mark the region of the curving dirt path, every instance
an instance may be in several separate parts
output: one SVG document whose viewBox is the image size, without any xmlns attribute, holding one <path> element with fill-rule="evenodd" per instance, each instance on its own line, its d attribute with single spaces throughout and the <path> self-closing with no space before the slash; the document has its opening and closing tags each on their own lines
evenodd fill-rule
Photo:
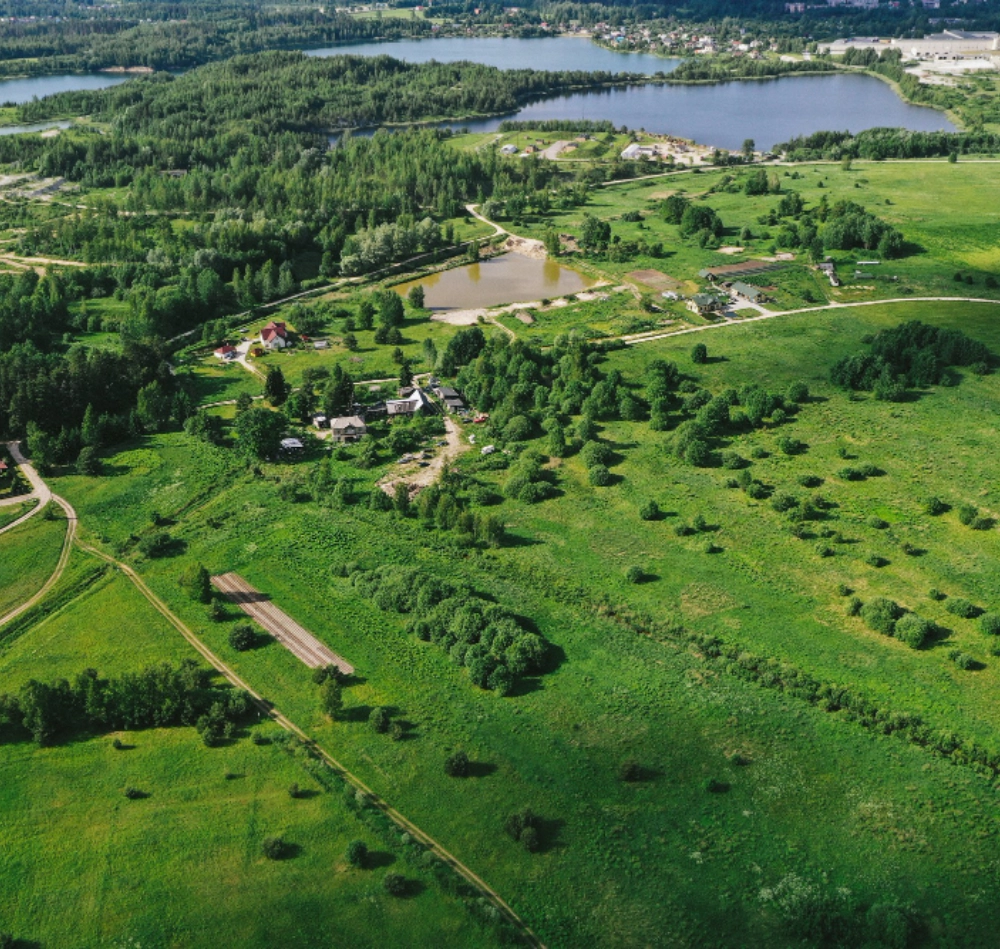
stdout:
<svg viewBox="0 0 1000 949">
<path fill-rule="evenodd" d="M 31 465 L 22 455 L 18 442 L 12 442 L 7 444 L 9 451 L 35 490 L 33 494 L 20 498 L 38 496 L 39 502 L 36 507 L 3 529 L 0 533 L 13 528 L 39 512 L 51 501 L 59 505 L 66 514 L 67 526 L 62 548 L 55 570 L 38 591 L 29 599 L 0 617 L 0 626 L 4 625 L 31 608 L 43 598 L 60 579 L 68 563 L 76 533 L 77 523 L 76 512 L 68 502 L 53 494 Z"/>
</svg>

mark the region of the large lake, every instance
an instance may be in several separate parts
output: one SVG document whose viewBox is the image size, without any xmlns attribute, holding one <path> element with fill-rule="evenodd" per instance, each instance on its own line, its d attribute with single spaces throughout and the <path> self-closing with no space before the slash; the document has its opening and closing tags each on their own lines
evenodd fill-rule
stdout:
<svg viewBox="0 0 1000 949">
<path fill-rule="evenodd" d="M 648 86 L 610 89 L 553 97 L 527 105 L 518 112 L 505 117 L 451 124 L 477 131 L 495 131 L 503 118 L 611 120 L 615 125 L 673 135 L 730 150 L 739 149 L 746 138 L 754 138 L 758 148 L 767 148 L 798 135 L 824 130 L 860 131 L 875 127 L 902 127 L 917 131 L 955 131 L 955 127 L 940 111 L 903 102 L 888 84 L 868 75 L 831 74 L 712 84 Z M 644 54 L 615 53 L 581 38 L 554 37 L 531 39 L 448 38 L 364 44 L 309 51 L 309 55 L 327 56 L 348 53 L 366 55 L 386 54 L 410 62 L 466 60 L 504 68 L 575 69 L 652 74 L 676 69 L 677 61 Z"/>
<path fill-rule="evenodd" d="M 539 301 L 546 298 L 551 299 L 584 290 L 594 282 L 573 270 L 548 259 L 540 260 L 512 253 L 498 257 L 436 273 L 420 279 L 397 285 L 393 289 L 404 296 L 413 285 L 421 284 L 425 291 L 425 307 L 435 310 L 471 309 L 511 303 Z"/>
</svg>

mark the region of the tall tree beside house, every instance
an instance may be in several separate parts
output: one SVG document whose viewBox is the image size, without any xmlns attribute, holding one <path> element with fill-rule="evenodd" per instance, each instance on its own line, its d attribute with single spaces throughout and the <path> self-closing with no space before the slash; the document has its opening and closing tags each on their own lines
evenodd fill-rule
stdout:
<svg viewBox="0 0 1000 949">
<path fill-rule="evenodd" d="M 289 387 L 280 368 L 273 365 L 268 368 L 264 386 L 264 396 L 272 406 L 281 406 L 286 400 L 289 393 Z"/>
<path fill-rule="evenodd" d="M 324 393 L 323 402 L 325 414 L 330 418 L 334 418 L 352 414 L 354 401 L 354 383 L 349 373 L 345 372 L 341 366 L 337 365 L 334 368 Z"/>
<path fill-rule="evenodd" d="M 279 412 L 273 412 L 267 409 L 252 407 L 237 416 L 234 424 L 238 449 L 245 457 L 252 459 L 265 459 L 276 455 L 280 446 L 280 442 L 287 423 L 285 416 Z"/>
</svg>

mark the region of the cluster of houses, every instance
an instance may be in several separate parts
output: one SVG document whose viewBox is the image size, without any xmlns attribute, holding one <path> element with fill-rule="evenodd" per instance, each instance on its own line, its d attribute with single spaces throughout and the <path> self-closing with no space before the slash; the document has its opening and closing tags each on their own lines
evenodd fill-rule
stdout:
<svg viewBox="0 0 1000 949">
<path fill-rule="evenodd" d="M 733 303 L 750 303 L 758 306 L 768 302 L 769 298 L 761 289 L 741 281 L 737 281 L 719 283 L 715 292 L 706 292 L 698 293 L 688 299 L 686 304 L 688 309 L 700 315 L 710 315 L 718 313 Z"/>
<path fill-rule="evenodd" d="M 356 414 L 330 419 L 321 414 L 314 415 L 312 421 L 315 427 L 322 430 L 330 430 L 332 441 L 340 443 L 350 443 L 358 441 L 367 434 L 367 420 L 383 416 L 390 418 L 437 412 L 438 406 L 419 385 L 399 388 L 396 398 L 365 405 L 356 402 L 353 407 Z M 436 380 L 432 380 L 432 391 L 446 411 L 450 413 L 466 414 L 468 410 L 461 396 L 455 389 L 441 384 Z"/>
<path fill-rule="evenodd" d="M 249 349 L 249 355 L 257 356 L 262 355 L 266 351 L 273 351 L 283 349 L 291 342 L 290 334 L 285 322 L 273 320 L 260 330 L 257 343 Z M 214 356 L 225 362 L 236 360 L 240 354 L 239 348 L 228 343 L 214 350 Z"/>
</svg>

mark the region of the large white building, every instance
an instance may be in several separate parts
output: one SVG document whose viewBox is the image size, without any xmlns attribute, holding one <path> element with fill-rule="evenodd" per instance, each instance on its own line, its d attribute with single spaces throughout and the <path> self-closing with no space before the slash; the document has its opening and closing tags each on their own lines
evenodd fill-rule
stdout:
<svg viewBox="0 0 1000 949">
<path fill-rule="evenodd" d="M 988 58 L 1000 52 L 1000 34 L 993 32 L 973 32 L 958 30 L 946 30 L 940 33 L 926 35 L 922 38 L 884 39 L 876 37 L 851 37 L 834 41 L 823 49 L 835 55 L 842 54 L 851 48 L 872 48 L 880 52 L 886 49 L 899 49 L 906 60 L 926 60 L 973 57 Z"/>
</svg>

